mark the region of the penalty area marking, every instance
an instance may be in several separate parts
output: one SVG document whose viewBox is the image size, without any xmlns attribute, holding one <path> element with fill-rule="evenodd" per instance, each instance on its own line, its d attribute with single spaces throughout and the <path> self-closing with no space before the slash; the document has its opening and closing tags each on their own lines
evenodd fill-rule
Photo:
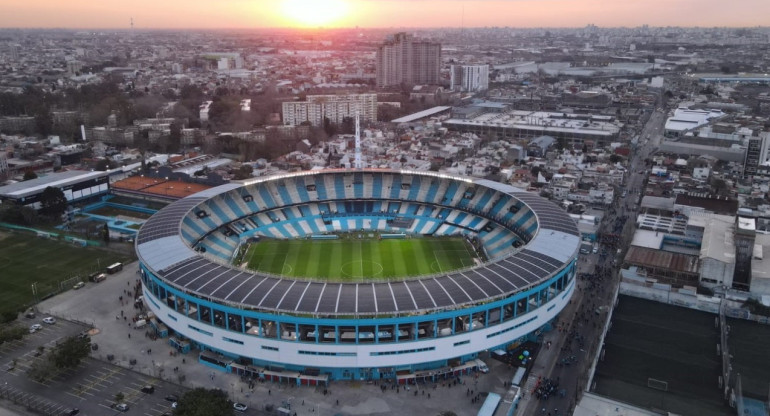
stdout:
<svg viewBox="0 0 770 416">
<path fill-rule="evenodd" d="M 474 257 L 468 253 L 467 248 L 462 250 L 433 250 L 434 258 L 435 262 L 431 262 L 430 266 L 431 270 L 435 273 L 442 273 L 446 272 L 441 268 L 441 262 L 438 260 L 437 253 L 462 253 L 467 254 L 473 259 Z M 461 268 L 467 267 L 464 262 L 462 258 L 460 258 L 461 264 Z M 446 270 L 449 271 L 454 270 L 458 268 L 451 268 L 451 270 Z M 446 256 L 447 258 L 451 258 L 451 256 Z"/>
</svg>

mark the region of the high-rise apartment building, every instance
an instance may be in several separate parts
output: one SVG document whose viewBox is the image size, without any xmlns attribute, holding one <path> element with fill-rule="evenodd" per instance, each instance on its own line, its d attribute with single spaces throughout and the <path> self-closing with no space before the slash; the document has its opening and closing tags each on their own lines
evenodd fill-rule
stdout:
<svg viewBox="0 0 770 416">
<path fill-rule="evenodd" d="M 412 36 L 402 32 L 391 36 L 378 48 L 376 56 L 376 79 L 378 87 L 397 86 L 403 84 L 409 85 L 436 84 L 440 83 L 441 45 L 430 41 L 416 39 Z"/>
<path fill-rule="evenodd" d="M 298 125 L 304 122 L 309 122 L 315 126 L 322 126 L 327 117 L 331 123 L 341 124 L 346 117 L 354 118 L 358 113 L 362 122 L 373 122 L 377 120 L 377 94 L 348 94 L 346 95 L 309 95 L 305 102 L 284 102 L 282 105 L 284 125 Z"/>
<path fill-rule="evenodd" d="M 452 65 L 450 69 L 450 85 L 452 91 L 471 92 L 477 92 L 487 90 L 489 85 L 489 65 Z"/>
</svg>

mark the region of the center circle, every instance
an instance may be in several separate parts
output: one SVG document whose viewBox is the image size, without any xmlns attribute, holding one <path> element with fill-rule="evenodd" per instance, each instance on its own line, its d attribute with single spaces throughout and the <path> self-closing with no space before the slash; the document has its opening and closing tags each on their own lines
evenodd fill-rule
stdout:
<svg viewBox="0 0 770 416">
<path fill-rule="evenodd" d="M 373 277 L 383 273 L 383 267 L 380 263 L 367 260 L 358 260 L 346 263 L 341 266 L 341 273 L 346 276 L 355 278 L 360 277 Z M 364 266 L 366 265 L 371 269 L 371 273 L 364 273 Z"/>
</svg>

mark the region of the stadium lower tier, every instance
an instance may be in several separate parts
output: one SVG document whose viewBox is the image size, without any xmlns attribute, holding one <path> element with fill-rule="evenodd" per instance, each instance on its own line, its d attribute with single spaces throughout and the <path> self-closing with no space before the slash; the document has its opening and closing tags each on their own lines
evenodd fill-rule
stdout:
<svg viewBox="0 0 770 416">
<path fill-rule="evenodd" d="M 480 351 L 499 349 L 535 336 L 545 330 L 570 300 L 575 288 L 575 260 L 551 277 L 535 286 L 502 299 L 464 308 L 398 316 L 354 317 L 330 318 L 269 313 L 243 309 L 219 303 L 181 291 L 155 276 L 142 265 L 141 270 L 145 303 L 158 319 L 174 332 L 176 340 L 187 339 L 201 350 L 200 361 L 222 371 L 240 372 L 245 369 L 258 367 L 270 373 L 294 372 L 298 375 L 324 376 L 326 380 L 345 379 L 397 379 L 398 374 L 413 374 L 420 371 L 450 368 L 474 360 Z"/>
<path fill-rule="evenodd" d="M 534 215 L 512 215 L 508 225 L 502 226 L 478 213 L 464 209 L 435 206 L 403 201 L 327 201 L 322 203 L 308 203 L 268 210 L 219 226 L 207 217 L 188 216 L 182 227 L 182 234 L 188 242 L 198 250 L 225 261 L 230 261 L 240 244 L 252 237 L 259 236 L 280 239 L 294 239 L 328 233 L 344 233 L 363 230 L 438 236 L 464 235 L 477 237 L 487 257 L 491 259 L 505 256 L 522 244 L 521 238 L 510 229 L 525 231 L 528 235 L 533 233 L 537 225 Z M 210 231 L 204 232 L 206 220 Z"/>
</svg>

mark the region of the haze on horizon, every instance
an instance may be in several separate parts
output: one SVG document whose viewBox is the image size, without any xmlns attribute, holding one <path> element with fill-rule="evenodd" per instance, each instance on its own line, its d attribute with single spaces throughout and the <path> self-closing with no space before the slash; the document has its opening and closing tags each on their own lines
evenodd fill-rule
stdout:
<svg viewBox="0 0 770 416">
<path fill-rule="evenodd" d="M 520 27 L 580 27 L 590 24 L 606 27 L 662 26 L 743 27 L 766 25 L 770 10 L 770 0 L 737 0 L 730 2 L 719 0 L 626 0 L 618 1 L 596 0 L 161 0 L 117 0 L 105 1 L 81 0 L 0 0 L 0 28 L 128 28 L 132 16 L 137 29 L 211 28 L 350 27 L 375 28 L 400 27 L 482 27 L 497 26 Z"/>
</svg>

